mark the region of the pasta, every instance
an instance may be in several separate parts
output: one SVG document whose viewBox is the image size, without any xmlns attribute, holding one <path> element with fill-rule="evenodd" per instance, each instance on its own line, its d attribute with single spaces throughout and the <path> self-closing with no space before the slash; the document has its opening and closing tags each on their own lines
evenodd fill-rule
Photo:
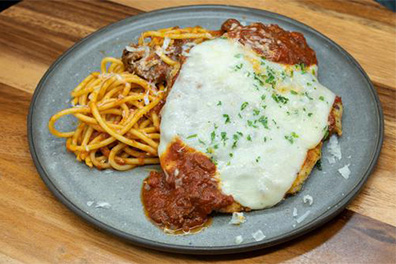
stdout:
<svg viewBox="0 0 396 264">
<path fill-rule="evenodd" d="M 165 98 L 168 84 L 164 83 L 154 84 L 136 74 L 126 71 L 123 63 L 119 58 L 105 57 L 101 63 L 100 72 L 94 72 L 87 76 L 71 93 L 72 107 L 61 111 L 51 117 L 48 124 L 49 130 L 52 134 L 58 137 L 66 138 L 66 149 L 74 153 L 78 161 L 83 161 L 87 166 L 102 169 L 128 170 L 138 166 L 149 164 L 158 164 L 159 160 L 157 150 L 160 138 L 160 117 L 154 109 Z M 171 28 L 144 32 L 139 39 L 139 47 L 147 46 L 155 49 L 159 58 L 168 65 L 172 67 L 171 76 L 176 76 L 180 68 L 180 61 L 173 59 L 166 55 L 162 48 L 167 40 L 167 45 L 172 46 L 175 40 L 189 39 L 197 43 L 212 38 L 212 33 L 200 27 L 194 27 L 185 29 Z M 74 131 L 64 132 L 59 131 L 54 127 L 57 120 L 67 115 L 72 115 L 79 121 Z M 146 38 L 151 41 L 145 43 Z"/>
</svg>

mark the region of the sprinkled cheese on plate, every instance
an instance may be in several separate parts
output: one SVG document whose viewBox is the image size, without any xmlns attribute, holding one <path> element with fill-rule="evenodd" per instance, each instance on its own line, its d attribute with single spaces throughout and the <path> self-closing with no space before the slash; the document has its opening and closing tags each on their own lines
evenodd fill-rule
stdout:
<svg viewBox="0 0 396 264">
<path fill-rule="evenodd" d="M 235 225 L 239 225 L 247 221 L 246 220 L 246 219 L 243 213 L 241 212 L 234 212 L 232 215 L 232 219 L 230 220 L 229 224 Z"/>
<path fill-rule="evenodd" d="M 252 234 L 252 235 L 256 242 L 257 241 L 261 241 L 266 237 L 260 229 L 259 230 Z"/>
<path fill-rule="evenodd" d="M 97 202 L 95 206 L 95 208 L 102 208 L 107 209 L 111 207 L 111 205 L 107 202 Z"/>
<path fill-rule="evenodd" d="M 349 168 L 350 164 L 348 164 L 343 167 L 339 169 L 338 170 L 338 171 L 341 175 L 343 177 L 346 179 L 348 179 L 351 173 L 350 169 Z"/>
<path fill-rule="evenodd" d="M 239 235 L 235 237 L 235 244 L 241 244 L 243 241 L 243 237 L 240 235 Z"/>
<path fill-rule="evenodd" d="M 311 211 L 309 210 L 306 212 L 298 218 L 297 218 L 296 222 L 299 223 L 303 222 L 308 216 L 309 215 Z"/>
<path fill-rule="evenodd" d="M 305 203 L 309 203 L 310 207 L 313 203 L 313 197 L 310 195 L 305 195 L 303 198 L 303 202 Z"/>
<path fill-rule="evenodd" d="M 293 209 L 293 217 L 297 217 L 298 213 L 297 209 L 295 206 Z"/>
</svg>

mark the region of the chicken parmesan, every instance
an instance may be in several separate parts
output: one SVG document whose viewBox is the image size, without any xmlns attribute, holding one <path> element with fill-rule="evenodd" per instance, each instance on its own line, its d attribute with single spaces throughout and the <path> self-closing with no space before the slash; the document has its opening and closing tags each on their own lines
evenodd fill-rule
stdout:
<svg viewBox="0 0 396 264">
<path fill-rule="evenodd" d="M 320 158 L 323 142 L 332 134 L 342 135 L 342 100 L 318 81 L 318 63 L 315 52 L 309 46 L 301 33 L 287 31 L 278 26 L 255 23 L 246 26 L 232 18 L 223 23 L 219 30 L 209 30 L 198 26 L 185 28 L 175 27 L 143 32 L 138 42 L 126 46 L 120 59 L 107 57 L 102 60 L 100 71 L 91 73 L 72 92 L 72 107 L 53 115 L 49 122 L 49 129 L 54 135 L 67 138 L 65 147 L 88 166 L 103 169 L 128 170 L 148 164 L 161 164 L 162 171 L 151 171 L 143 183 L 141 197 L 147 216 L 160 227 L 173 233 L 189 233 L 206 225 L 212 212 L 229 213 L 265 209 L 276 205 L 288 196 L 298 192 Z M 72 115 L 79 120 L 74 131 L 62 132 L 55 128 L 56 121 L 66 115 Z"/>
<path fill-rule="evenodd" d="M 265 25 L 258 22 L 244 27 L 238 21 L 231 19 L 223 23 L 218 37 L 207 40 L 190 48 L 188 54 L 183 55 L 181 67 L 168 92 L 165 103 L 161 111 L 161 136 L 158 151 L 163 172 L 153 172 L 144 183 L 143 201 L 149 215 L 157 224 L 172 230 L 181 229 L 185 231 L 205 223 L 210 213 L 215 211 L 228 213 L 263 209 L 276 205 L 288 195 L 297 193 L 321 155 L 322 142 L 332 133 L 341 134 L 342 103 L 340 98 L 320 83 L 317 77 L 318 68 L 316 54 L 308 45 L 303 35 L 299 33 L 286 31 L 276 25 Z"/>
</svg>

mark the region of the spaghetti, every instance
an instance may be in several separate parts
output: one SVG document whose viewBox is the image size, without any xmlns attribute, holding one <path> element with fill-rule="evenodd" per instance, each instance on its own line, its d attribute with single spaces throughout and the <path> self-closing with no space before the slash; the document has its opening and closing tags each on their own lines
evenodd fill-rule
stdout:
<svg viewBox="0 0 396 264">
<path fill-rule="evenodd" d="M 153 83 L 133 73 L 126 71 L 124 64 L 120 59 L 105 57 L 101 63 L 101 71 L 92 73 L 83 80 L 71 93 L 73 107 L 60 111 L 50 118 L 48 126 L 51 133 L 56 136 L 66 138 L 66 148 L 76 155 L 77 160 L 84 161 L 86 165 L 100 169 L 128 170 L 138 166 L 149 164 L 158 164 L 159 160 L 157 151 L 160 137 L 160 117 L 155 108 L 165 98 L 169 82 Z M 154 49 L 158 58 L 171 67 L 170 79 L 174 78 L 180 69 L 181 55 L 171 57 L 166 54 L 166 49 L 174 44 L 175 40 L 187 40 L 199 43 L 212 37 L 212 33 L 200 27 L 179 29 L 174 27 L 155 31 L 144 32 L 139 39 L 139 47 L 148 47 Z M 72 115 L 78 119 L 78 124 L 74 131 L 67 132 L 60 132 L 55 127 L 56 120 L 67 115 Z M 149 42 L 145 43 L 146 38 L 150 38 Z"/>
</svg>

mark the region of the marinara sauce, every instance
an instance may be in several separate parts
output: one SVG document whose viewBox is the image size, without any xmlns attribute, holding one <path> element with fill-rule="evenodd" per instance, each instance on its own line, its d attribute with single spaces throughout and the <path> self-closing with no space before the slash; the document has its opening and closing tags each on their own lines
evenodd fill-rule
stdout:
<svg viewBox="0 0 396 264">
<path fill-rule="evenodd" d="M 177 139 L 169 145 L 166 151 L 161 157 L 164 172 L 151 172 L 148 178 L 144 181 L 142 191 L 142 198 L 145 209 L 149 218 L 163 228 L 188 232 L 192 229 L 204 225 L 208 220 L 208 215 L 212 212 L 232 204 L 234 200 L 231 196 L 223 195 L 218 186 L 219 182 L 215 177 L 216 167 L 207 156 L 185 145 L 181 140 Z"/>
</svg>

